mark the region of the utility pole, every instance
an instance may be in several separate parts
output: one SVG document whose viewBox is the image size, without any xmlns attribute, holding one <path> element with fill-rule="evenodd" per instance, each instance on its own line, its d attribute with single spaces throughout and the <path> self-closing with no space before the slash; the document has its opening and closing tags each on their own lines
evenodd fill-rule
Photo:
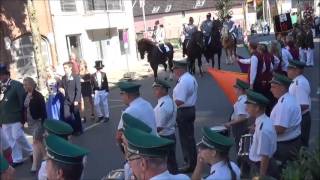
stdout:
<svg viewBox="0 0 320 180">
<path fill-rule="evenodd" d="M 147 30 L 146 22 L 145 13 L 145 0 L 140 0 L 139 2 L 141 9 L 142 7 L 142 11 L 144 26 L 144 31 L 146 34 Z"/>
</svg>

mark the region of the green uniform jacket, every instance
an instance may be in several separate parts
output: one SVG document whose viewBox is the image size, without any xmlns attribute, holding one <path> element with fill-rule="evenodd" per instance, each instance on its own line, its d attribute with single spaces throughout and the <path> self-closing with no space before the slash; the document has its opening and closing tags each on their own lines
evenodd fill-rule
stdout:
<svg viewBox="0 0 320 180">
<path fill-rule="evenodd" d="M 23 86 L 20 82 L 13 80 L 12 79 L 10 83 L 7 87 L 6 91 L 4 92 L 4 96 L 0 103 L 0 124 L 8 124 L 12 123 L 19 122 L 22 120 L 25 92 Z"/>
</svg>

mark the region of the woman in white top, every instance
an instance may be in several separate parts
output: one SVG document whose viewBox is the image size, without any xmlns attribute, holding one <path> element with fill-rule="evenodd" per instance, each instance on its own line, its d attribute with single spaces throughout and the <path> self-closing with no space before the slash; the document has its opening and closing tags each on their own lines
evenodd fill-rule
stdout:
<svg viewBox="0 0 320 180">
<path fill-rule="evenodd" d="M 210 129 L 211 128 L 203 127 L 202 132 L 203 136 L 201 141 L 197 144 L 199 149 L 198 154 L 197 164 L 195 169 L 192 175 L 192 180 L 200 180 L 206 165 L 208 164 L 211 166 L 210 170 L 210 174 L 203 179 L 209 180 L 213 179 L 222 180 L 240 180 L 240 170 L 238 166 L 234 163 L 229 160 L 228 153 L 230 149 L 234 143 L 233 139 L 222 135 L 215 131 Z"/>
</svg>

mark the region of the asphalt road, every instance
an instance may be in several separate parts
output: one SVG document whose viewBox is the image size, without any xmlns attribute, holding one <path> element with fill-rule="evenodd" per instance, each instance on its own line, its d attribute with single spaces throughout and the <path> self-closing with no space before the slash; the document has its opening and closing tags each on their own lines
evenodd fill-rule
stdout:
<svg viewBox="0 0 320 180">
<path fill-rule="evenodd" d="M 111 90 L 109 98 L 110 116 L 110 121 L 106 123 L 95 124 L 88 122 L 85 125 L 85 132 L 82 136 L 72 138 L 72 142 L 80 145 L 89 149 L 88 161 L 86 166 L 84 179 L 88 180 L 99 179 L 105 175 L 111 170 L 115 169 L 122 168 L 124 159 L 119 149 L 116 144 L 115 138 L 115 134 L 120 117 L 121 111 L 126 108 L 122 103 L 120 97 L 119 89 L 117 88 Z M 209 74 L 205 74 L 203 78 L 196 74 L 196 77 L 199 85 L 198 94 L 195 128 L 195 135 L 197 142 L 201 137 L 201 127 L 206 126 L 213 126 L 220 125 L 227 121 L 232 111 L 232 106 L 227 99 L 223 92 L 218 88 L 216 83 Z M 315 147 L 316 141 L 319 137 L 319 95 L 316 94 L 317 88 L 320 84 L 319 81 L 320 73 L 319 75 L 320 46 L 319 42 L 316 43 L 315 58 L 315 66 L 311 68 L 307 68 L 305 73 L 311 84 L 312 95 L 312 111 L 311 148 Z M 151 86 L 153 82 L 153 77 L 147 77 L 136 82 L 142 84 L 141 91 L 141 96 L 149 101 L 154 107 L 156 104 L 156 100 L 153 95 Z M 25 164 L 17 168 L 17 179 L 35 179 L 35 175 L 30 174 L 29 171 L 31 164 L 28 160 Z M 236 65 L 226 65 L 222 59 L 222 69 L 226 70 L 239 71 L 239 67 Z M 177 158 L 180 166 L 182 163 L 182 155 L 179 142 L 177 145 Z M 266 41 L 271 39 L 271 36 L 261 36 L 252 38 L 258 41 Z M 240 54 L 244 53 L 243 48 L 239 48 L 239 52 Z M 235 156 L 234 149 L 231 153 L 233 158 Z M 162 71 L 159 76 L 165 76 Z M 173 80 L 170 85 L 174 85 Z"/>
</svg>

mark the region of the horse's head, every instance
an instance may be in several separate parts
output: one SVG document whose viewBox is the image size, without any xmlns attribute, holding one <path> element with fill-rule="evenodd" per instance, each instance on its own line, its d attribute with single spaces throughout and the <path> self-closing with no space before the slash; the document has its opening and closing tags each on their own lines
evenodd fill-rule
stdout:
<svg viewBox="0 0 320 180">
<path fill-rule="evenodd" d="M 138 46 L 138 50 L 140 54 L 141 59 L 144 59 L 145 53 L 148 52 L 148 53 L 151 52 L 152 48 L 153 48 L 154 44 L 151 40 L 144 38 L 140 40 L 139 40 L 137 44 Z"/>
<path fill-rule="evenodd" d="M 194 32 L 192 36 L 193 42 L 194 43 L 202 49 L 204 47 L 203 34 L 201 31 L 197 31 L 195 32 Z"/>
</svg>

